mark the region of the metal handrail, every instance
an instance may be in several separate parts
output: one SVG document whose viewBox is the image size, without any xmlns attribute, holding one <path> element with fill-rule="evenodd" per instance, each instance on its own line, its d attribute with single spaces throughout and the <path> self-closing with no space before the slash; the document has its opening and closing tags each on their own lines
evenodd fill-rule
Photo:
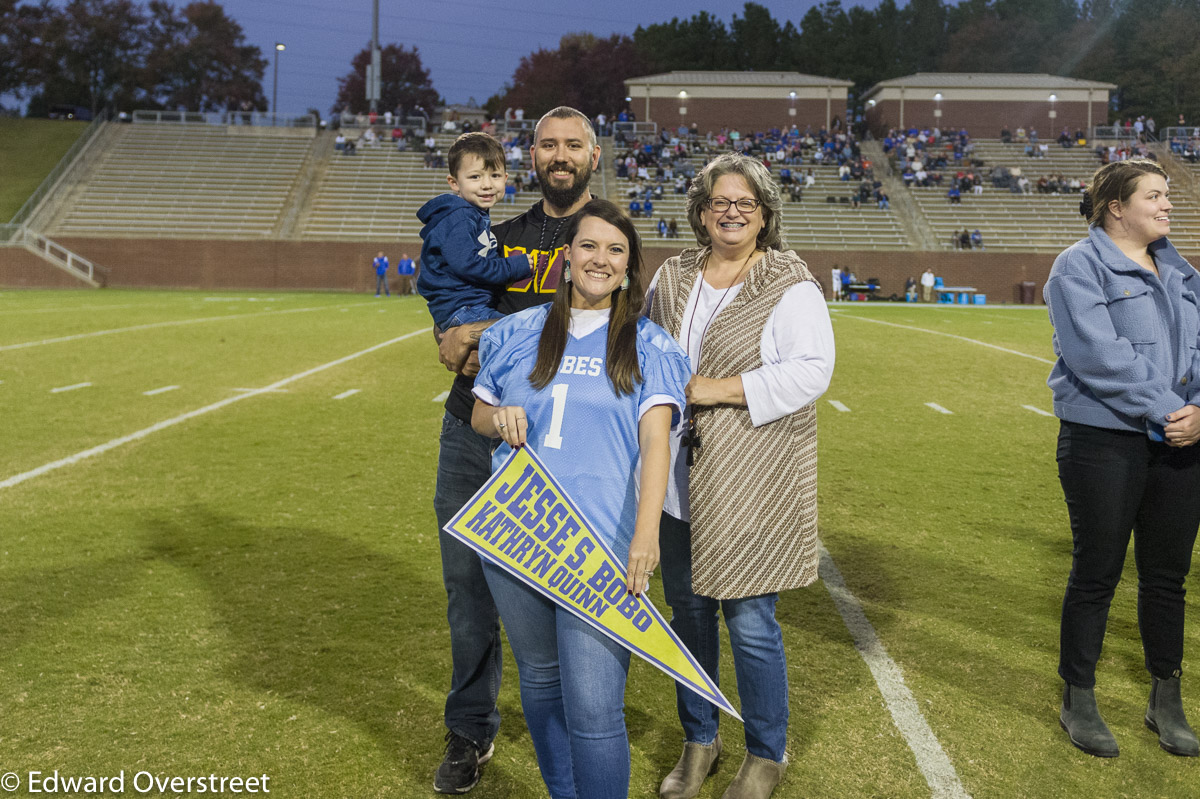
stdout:
<svg viewBox="0 0 1200 799">
<path fill-rule="evenodd" d="M 318 126 L 317 118 L 313 114 L 294 115 L 255 111 L 194 112 L 188 111 L 150 110 L 135 110 L 131 117 L 133 123 L 233 126 L 286 127 L 309 128 Z"/>
<path fill-rule="evenodd" d="M 53 240 L 32 230 L 27 225 L 8 224 L 0 226 L 0 246 L 20 246 L 57 265 L 86 279 L 96 285 L 104 285 L 110 272 L 108 268 L 99 265 L 59 244 Z"/>
<path fill-rule="evenodd" d="M 25 223 L 67 170 L 72 166 L 77 156 L 87 147 L 104 125 L 107 115 L 107 111 L 102 111 L 88 126 L 37 188 L 13 216 L 9 223 L 11 225 L 21 225 Z"/>
<path fill-rule="evenodd" d="M 1137 139 L 1136 131 L 1131 127 L 1127 129 L 1123 126 L 1119 125 L 1110 125 L 1106 126 L 1094 126 L 1092 140 L 1128 140 L 1132 141 Z"/>
</svg>

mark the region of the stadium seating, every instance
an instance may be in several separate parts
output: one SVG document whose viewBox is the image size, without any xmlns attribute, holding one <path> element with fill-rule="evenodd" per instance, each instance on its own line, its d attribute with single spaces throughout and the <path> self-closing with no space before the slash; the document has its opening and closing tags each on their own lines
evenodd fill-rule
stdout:
<svg viewBox="0 0 1200 799">
<path fill-rule="evenodd" d="M 112 142 L 80 185 L 73 188 L 49 228 L 53 235 L 128 235 L 154 237 L 220 236 L 226 238 L 255 238 L 276 235 L 282 213 L 313 145 L 313 135 L 296 131 L 264 133 L 254 129 L 156 124 L 118 125 Z"/>
</svg>

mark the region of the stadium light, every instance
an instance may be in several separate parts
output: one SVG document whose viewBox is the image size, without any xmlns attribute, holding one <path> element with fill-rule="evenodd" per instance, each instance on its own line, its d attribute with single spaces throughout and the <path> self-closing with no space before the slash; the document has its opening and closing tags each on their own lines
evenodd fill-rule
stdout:
<svg viewBox="0 0 1200 799">
<path fill-rule="evenodd" d="M 678 95 L 680 104 L 679 108 L 680 120 L 680 125 L 684 126 L 684 118 L 687 112 L 686 103 L 688 95 L 686 91 L 681 90 Z"/>
<path fill-rule="evenodd" d="M 942 93 L 938 92 L 934 96 L 935 106 L 934 115 L 937 123 L 940 123 L 942 115 L 941 102 L 943 98 Z"/>
<path fill-rule="evenodd" d="M 796 91 L 789 92 L 790 101 L 789 116 L 794 117 L 796 116 L 795 103 L 796 95 Z"/>
<path fill-rule="evenodd" d="M 277 99 L 278 80 L 279 58 L 279 52 L 286 50 L 286 45 L 276 41 L 275 48 L 272 107 L 272 126 L 276 125 Z"/>
<path fill-rule="evenodd" d="M 1048 100 L 1050 104 L 1049 115 L 1052 124 L 1057 115 L 1055 108 L 1055 103 L 1057 99 L 1057 95 L 1053 93 L 1049 95 Z"/>
</svg>

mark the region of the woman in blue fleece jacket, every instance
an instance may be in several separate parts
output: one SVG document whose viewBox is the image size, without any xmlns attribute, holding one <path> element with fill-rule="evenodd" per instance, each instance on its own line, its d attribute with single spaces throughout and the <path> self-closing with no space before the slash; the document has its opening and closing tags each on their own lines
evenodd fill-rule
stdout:
<svg viewBox="0 0 1200 799">
<path fill-rule="evenodd" d="M 1184 756 L 1200 756 L 1200 746 L 1183 712 L 1180 691 L 1184 620 L 1184 586 L 1200 519 L 1200 370 L 1200 276 L 1168 241 L 1170 205 L 1165 171 L 1153 161 L 1138 159 L 1108 164 L 1096 173 L 1080 207 L 1090 224 L 1089 235 L 1057 257 L 1043 293 L 1054 329 L 1055 364 L 1048 381 L 1061 425 L 1056 456 L 1073 534 L 1073 560 L 1062 609 L 1059 674 L 1065 682 L 1060 723 L 1074 745 L 1097 757 L 1117 757 L 1118 744 L 1097 710 L 1093 688 L 1111 600 L 1119 580 L 1132 530 L 1138 577 L 1138 615 L 1146 667 L 1153 679 L 1145 722 L 1168 753 Z"/>
</svg>

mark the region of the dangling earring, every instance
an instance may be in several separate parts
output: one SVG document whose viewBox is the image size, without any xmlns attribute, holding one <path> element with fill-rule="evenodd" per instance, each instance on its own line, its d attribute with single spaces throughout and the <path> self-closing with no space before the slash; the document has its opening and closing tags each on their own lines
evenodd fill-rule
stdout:
<svg viewBox="0 0 1200 799">
<path fill-rule="evenodd" d="M 571 279 L 570 260 L 564 260 L 564 266 L 562 274 L 562 278 L 564 282 L 570 283 Z"/>
<path fill-rule="evenodd" d="M 620 286 L 620 290 L 628 290 L 630 286 L 630 278 L 627 272 L 624 277 Z"/>
</svg>

